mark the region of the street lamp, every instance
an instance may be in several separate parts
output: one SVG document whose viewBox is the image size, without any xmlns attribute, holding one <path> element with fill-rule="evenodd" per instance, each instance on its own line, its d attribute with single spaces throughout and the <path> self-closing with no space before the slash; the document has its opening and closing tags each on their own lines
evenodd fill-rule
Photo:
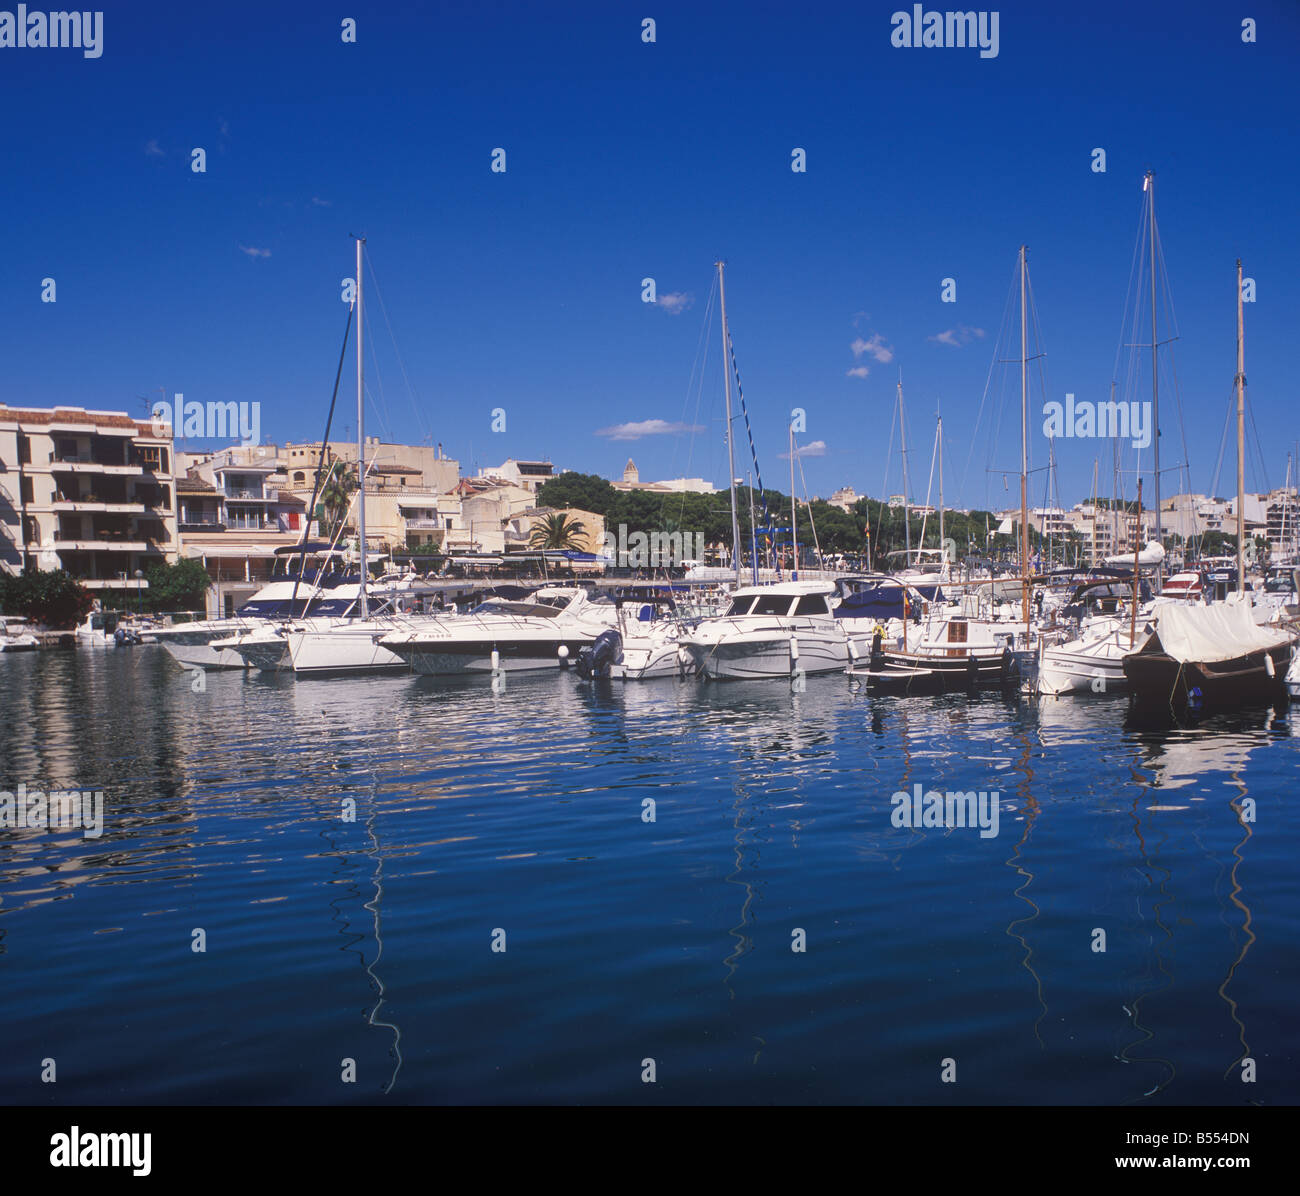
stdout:
<svg viewBox="0 0 1300 1196">
<path fill-rule="evenodd" d="M 143 578 L 143 573 L 140 569 L 134 570 L 134 577 L 137 583 L 138 614 L 142 615 L 142 590 L 140 583 Z"/>
</svg>

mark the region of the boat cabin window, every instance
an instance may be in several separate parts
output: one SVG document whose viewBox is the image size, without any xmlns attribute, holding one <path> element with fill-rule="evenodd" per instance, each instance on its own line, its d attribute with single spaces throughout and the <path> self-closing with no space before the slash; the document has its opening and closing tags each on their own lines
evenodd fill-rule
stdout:
<svg viewBox="0 0 1300 1196">
<path fill-rule="evenodd" d="M 560 608 L 539 603 L 525 602 L 513 602 L 498 600 L 489 600 L 474 608 L 473 613 L 477 615 L 509 615 L 551 618 L 558 616 L 561 612 Z"/>
<path fill-rule="evenodd" d="M 751 613 L 755 615 L 782 616 L 788 614 L 791 606 L 791 597 L 787 595 L 759 595 L 755 600 Z"/>
<path fill-rule="evenodd" d="M 748 614 L 754 601 L 754 596 L 745 596 L 733 599 L 729 607 L 726 612 L 727 617 L 743 615 Z"/>
<path fill-rule="evenodd" d="M 800 597 L 794 608 L 794 615 L 825 615 L 828 611 L 825 596 L 820 594 L 808 594 Z"/>
<path fill-rule="evenodd" d="M 968 636 L 968 625 L 965 621 L 959 620 L 953 620 L 949 622 L 947 629 L 947 639 L 949 643 L 963 643 L 967 642 Z"/>
</svg>

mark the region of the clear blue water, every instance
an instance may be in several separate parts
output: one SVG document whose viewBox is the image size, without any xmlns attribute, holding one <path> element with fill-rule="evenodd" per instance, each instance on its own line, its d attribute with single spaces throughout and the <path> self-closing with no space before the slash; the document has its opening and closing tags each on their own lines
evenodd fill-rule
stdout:
<svg viewBox="0 0 1300 1196">
<path fill-rule="evenodd" d="M 1282 712 L 1247 712 L 1190 730 L 1136 729 L 1122 698 L 1034 704 L 999 697 L 875 698 L 830 675 L 794 695 L 783 683 L 584 685 L 571 675 L 512 676 L 501 695 L 485 679 L 314 679 L 213 674 L 200 694 L 160 648 L 0 655 L 0 784 L 104 789 L 105 834 L 0 830 L 0 1102 L 28 1104 L 455 1102 L 1233 1105 L 1296 1102 L 1300 912 L 1296 859 L 1300 743 Z M 915 786 L 1000 793 L 1000 832 L 892 826 L 890 795 Z M 1240 1081 L 1242 1056 L 1255 1059 L 1256 1083 Z M 57 1083 L 41 1083 L 43 1059 L 55 1059 Z M 940 1082 L 944 1059 L 955 1061 L 956 1083 Z M 342 1082 L 343 1059 L 355 1060 L 356 1083 Z M 191 950 L 193 929 L 206 932 L 206 953 Z"/>
</svg>

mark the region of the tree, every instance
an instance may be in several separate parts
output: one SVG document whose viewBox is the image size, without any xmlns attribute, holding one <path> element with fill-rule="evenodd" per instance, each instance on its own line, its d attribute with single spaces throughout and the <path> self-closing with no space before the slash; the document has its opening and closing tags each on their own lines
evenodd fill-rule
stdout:
<svg viewBox="0 0 1300 1196">
<path fill-rule="evenodd" d="M 351 497 L 358 487 L 355 467 L 352 463 L 335 462 L 330 467 L 319 496 L 325 515 L 325 535 L 332 539 L 344 522 L 351 503 Z"/>
<path fill-rule="evenodd" d="M 184 558 L 173 564 L 159 563 L 151 565 L 145 570 L 148 587 L 143 596 L 143 606 L 152 611 L 203 610 L 207 591 L 211 585 L 209 575 L 200 561 L 194 558 Z"/>
<path fill-rule="evenodd" d="M 0 578 L 0 604 L 6 614 L 24 617 L 53 629 L 64 629 L 75 627 L 93 607 L 93 596 L 66 570 L 46 571 L 30 570 L 19 575 Z"/>
<path fill-rule="evenodd" d="M 537 500 L 539 506 L 555 508 L 575 508 L 588 511 L 608 517 L 616 500 L 622 496 L 607 480 L 597 475 L 569 471 L 549 479 L 538 489 Z"/>
<path fill-rule="evenodd" d="M 581 549 L 586 532 L 582 523 L 563 513 L 551 513 L 533 523 L 529 542 L 530 547 L 544 549 Z"/>
</svg>

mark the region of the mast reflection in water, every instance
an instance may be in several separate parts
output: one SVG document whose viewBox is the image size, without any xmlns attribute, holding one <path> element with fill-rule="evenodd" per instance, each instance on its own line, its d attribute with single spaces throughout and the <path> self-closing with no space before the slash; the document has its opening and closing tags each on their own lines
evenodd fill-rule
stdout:
<svg viewBox="0 0 1300 1196">
<path fill-rule="evenodd" d="M 1300 812 L 1286 797 L 1300 761 L 1300 741 L 1285 711 L 1217 717 L 1191 727 L 1131 725 L 1124 700 L 1024 700 L 1014 696 L 895 698 L 853 690 L 842 676 L 811 677 L 802 693 L 780 683 L 581 683 L 571 674 L 514 677 L 495 694 L 488 678 L 349 678 L 339 682 L 213 674 L 198 694 L 162 651 L 47 651 L 0 657 L 0 786 L 104 789 L 103 836 L 25 828 L 0 830 L 0 1003 L 13 1050 L 0 1054 L 0 1097 L 14 1103 L 434 1102 L 1280 1104 L 1300 1097 L 1294 1075 L 1268 1063 L 1296 1051 L 1293 863 Z M 961 826 L 893 826 L 891 794 L 923 790 L 999 792 L 1001 820 L 995 838 Z M 58 1059 L 58 1084 L 42 1084 L 36 1060 Z M 941 1082 L 942 1059 L 955 1060 L 956 1083 Z"/>
</svg>

